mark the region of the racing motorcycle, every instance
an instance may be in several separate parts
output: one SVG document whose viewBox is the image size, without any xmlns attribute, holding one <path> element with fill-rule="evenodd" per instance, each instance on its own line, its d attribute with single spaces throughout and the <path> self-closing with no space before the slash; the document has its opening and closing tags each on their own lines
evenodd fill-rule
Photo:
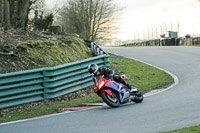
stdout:
<svg viewBox="0 0 200 133">
<path fill-rule="evenodd" d="M 106 104 L 113 108 L 119 107 L 121 103 L 122 104 L 129 102 L 141 103 L 143 100 L 144 99 L 143 96 L 142 92 L 137 88 L 134 88 L 134 91 L 132 92 L 131 93 L 129 88 L 125 87 L 120 83 L 115 82 L 113 79 L 114 78 L 108 79 L 104 78 L 104 76 L 103 75 L 98 77 L 98 76 L 93 79 L 95 83 L 94 87 L 94 91 L 97 95 L 101 97 Z M 127 77 L 124 75 L 120 76 L 125 80 L 127 80 Z"/>
</svg>

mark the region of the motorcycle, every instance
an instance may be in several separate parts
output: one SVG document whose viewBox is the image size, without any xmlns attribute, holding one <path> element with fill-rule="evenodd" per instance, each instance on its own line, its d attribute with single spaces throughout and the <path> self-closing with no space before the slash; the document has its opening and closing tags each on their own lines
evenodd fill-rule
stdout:
<svg viewBox="0 0 200 133">
<path fill-rule="evenodd" d="M 142 92 L 137 88 L 134 88 L 134 91 L 132 92 L 131 93 L 129 88 L 125 87 L 120 83 L 115 82 L 111 77 L 111 79 L 107 79 L 103 77 L 105 76 L 100 76 L 98 77 L 94 77 L 94 79 L 93 79 L 95 83 L 94 87 L 94 91 L 97 95 L 101 97 L 106 104 L 113 108 L 119 107 L 121 105 L 119 104 L 124 104 L 130 102 L 140 103 L 144 100 Z M 125 80 L 127 80 L 127 77 L 124 75 L 120 76 Z"/>
</svg>

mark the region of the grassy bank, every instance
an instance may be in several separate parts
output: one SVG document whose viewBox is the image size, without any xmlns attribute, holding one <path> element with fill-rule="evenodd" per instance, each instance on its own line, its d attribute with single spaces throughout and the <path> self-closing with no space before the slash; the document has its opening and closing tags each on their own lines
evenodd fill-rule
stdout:
<svg viewBox="0 0 200 133">
<path fill-rule="evenodd" d="M 110 63 L 112 68 L 115 69 L 116 73 L 120 74 L 125 73 L 129 79 L 128 80 L 129 83 L 134 85 L 138 87 L 143 93 L 153 89 L 162 87 L 168 85 L 173 82 L 173 81 L 172 77 L 171 77 L 163 71 L 159 70 L 155 68 L 139 62 L 130 59 L 120 58 L 110 58 Z M 0 123 L 5 122 L 23 119 L 44 115 L 56 113 L 60 113 L 59 108 L 64 108 L 68 107 L 81 106 L 82 104 L 89 103 L 93 103 L 102 102 L 102 99 L 95 94 L 91 94 L 91 95 L 78 99 L 71 101 L 66 101 L 58 103 L 51 104 L 47 104 L 41 107 L 36 107 L 31 109 L 23 110 L 18 112 L 14 112 L 1 116 L 0 117 Z"/>
<path fill-rule="evenodd" d="M 165 133 L 200 133 L 200 124 L 199 126 L 195 126 L 187 128 L 185 128 L 177 130 L 166 132 L 162 132 Z"/>
<path fill-rule="evenodd" d="M 82 39 L 74 37 L 61 37 L 59 38 L 54 38 L 54 40 L 50 39 L 40 40 L 33 40 L 17 41 L 11 42 L 7 44 L 1 44 L 0 47 L 0 73 L 6 73 L 26 70 L 39 68 L 56 66 L 71 62 L 88 58 L 92 56 L 92 53 L 84 43 Z"/>
</svg>

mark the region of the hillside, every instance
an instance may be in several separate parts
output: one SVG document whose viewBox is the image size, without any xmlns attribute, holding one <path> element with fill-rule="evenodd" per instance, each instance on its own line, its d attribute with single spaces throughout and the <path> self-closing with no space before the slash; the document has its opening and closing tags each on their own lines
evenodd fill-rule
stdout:
<svg viewBox="0 0 200 133">
<path fill-rule="evenodd" d="M 40 36 L 36 34 L 32 35 L 28 34 L 22 35 L 5 35 L 0 34 L 0 73 L 5 73 L 19 71 L 32 69 L 46 67 L 50 67 L 60 65 L 71 62 L 88 58 L 92 56 L 92 53 L 84 43 L 84 41 L 79 38 L 75 37 L 65 37 L 61 36 L 57 37 L 53 36 Z"/>
</svg>

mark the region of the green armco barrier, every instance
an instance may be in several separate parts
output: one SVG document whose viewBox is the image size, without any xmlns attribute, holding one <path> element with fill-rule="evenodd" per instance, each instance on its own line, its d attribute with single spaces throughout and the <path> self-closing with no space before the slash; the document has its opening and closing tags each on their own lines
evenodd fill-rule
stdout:
<svg viewBox="0 0 200 133">
<path fill-rule="evenodd" d="M 79 61 L 74 62 L 58 66 L 53 67 L 49 67 L 43 68 L 24 71 L 8 73 L 4 74 L 0 74 L 0 109 L 27 103 L 39 101 L 46 100 L 58 97 L 90 86 L 94 84 L 93 83 L 92 78 L 87 69 L 89 64 L 94 63 L 98 64 L 101 67 L 105 66 L 108 67 L 109 65 L 109 58 L 108 60 L 109 55 L 105 54 Z"/>
</svg>

